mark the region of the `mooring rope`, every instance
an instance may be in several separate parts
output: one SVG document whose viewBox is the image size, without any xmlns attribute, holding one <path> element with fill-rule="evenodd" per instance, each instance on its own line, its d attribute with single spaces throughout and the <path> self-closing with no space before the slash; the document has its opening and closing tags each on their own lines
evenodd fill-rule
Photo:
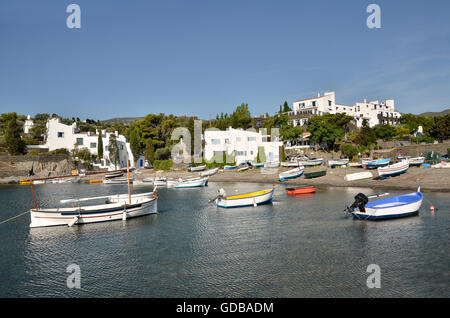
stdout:
<svg viewBox="0 0 450 318">
<path fill-rule="evenodd" d="M 27 213 L 29 213 L 29 211 L 26 211 L 22 213 L 13 217 L 12 217 L 0 222 L 0 226 L 1 225 L 11 220 L 19 217 Z"/>
</svg>

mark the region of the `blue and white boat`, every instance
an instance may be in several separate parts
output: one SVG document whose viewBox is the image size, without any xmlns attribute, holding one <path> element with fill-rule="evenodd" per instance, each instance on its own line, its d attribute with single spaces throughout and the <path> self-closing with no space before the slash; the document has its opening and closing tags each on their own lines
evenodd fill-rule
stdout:
<svg viewBox="0 0 450 318">
<path fill-rule="evenodd" d="M 236 169 L 237 166 L 233 165 L 235 166 L 225 165 L 224 168 L 224 170 L 232 170 Z"/>
<path fill-rule="evenodd" d="M 355 202 L 351 206 L 347 208 L 347 211 L 351 213 L 354 218 L 365 220 L 379 220 L 397 218 L 418 215 L 423 199 L 423 195 L 420 191 L 420 184 L 417 190 L 417 192 L 401 195 L 379 200 L 368 202 L 371 196 L 367 197 L 360 192 L 355 198 Z M 378 197 L 378 195 L 373 196 L 374 197 Z"/>
<path fill-rule="evenodd" d="M 390 177 L 399 175 L 406 172 L 408 170 L 409 166 L 409 161 L 407 160 L 402 160 L 404 161 L 395 164 L 389 165 L 385 167 L 380 167 L 377 169 L 379 176 L 381 179 L 385 179 L 386 177 Z"/>
<path fill-rule="evenodd" d="M 391 159 L 387 158 L 389 159 L 381 159 L 370 161 L 365 164 L 366 168 L 371 169 L 371 168 L 373 169 L 375 168 L 387 166 L 390 163 Z"/>
<path fill-rule="evenodd" d="M 253 168 L 260 168 L 264 167 L 264 163 L 253 163 Z"/>
<path fill-rule="evenodd" d="M 282 182 L 291 179 L 297 178 L 301 176 L 304 172 L 304 168 L 305 167 L 301 166 L 297 168 L 296 168 L 283 172 L 279 173 L 279 180 Z"/>
</svg>

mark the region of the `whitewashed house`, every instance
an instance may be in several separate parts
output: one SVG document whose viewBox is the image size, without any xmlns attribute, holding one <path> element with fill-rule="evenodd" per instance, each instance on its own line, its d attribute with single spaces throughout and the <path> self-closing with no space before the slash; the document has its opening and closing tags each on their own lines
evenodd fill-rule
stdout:
<svg viewBox="0 0 450 318">
<path fill-rule="evenodd" d="M 401 116 L 402 115 L 394 110 L 394 100 L 391 99 L 380 102 L 378 100 L 358 102 L 351 106 L 352 105 L 337 104 L 335 100 L 335 92 L 325 92 L 322 96 L 319 94 L 315 97 L 299 100 L 293 102 L 293 110 L 288 112 L 292 125 L 297 126 L 301 126 L 306 125 L 308 119 L 315 115 L 322 115 L 326 113 L 330 113 L 334 114 L 339 113 L 344 113 L 354 118 L 357 127 L 361 127 L 364 119 L 368 121 L 369 126 L 373 127 L 377 125 L 389 123 L 393 125 L 397 124 Z"/>
<path fill-rule="evenodd" d="M 234 156 L 237 164 L 238 164 L 244 161 L 251 161 L 256 162 L 259 147 L 263 147 L 265 156 L 267 162 L 280 161 L 280 157 L 279 150 L 283 143 L 277 140 L 275 141 L 267 141 L 269 136 L 263 135 L 261 131 L 257 132 L 253 130 L 234 129 L 230 126 L 226 131 L 214 130 L 205 130 L 204 135 L 205 148 L 204 149 L 204 156 L 206 160 L 210 160 L 215 156 L 221 156 L 225 153 Z"/>
<path fill-rule="evenodd" d="M 98 155 L 98 134 L 101 133 L 103 146 L 103 158 L 100 158 L 100 163 L 93 164 L 101 168 L 108 168 L 108 170 L 113 170 L 122 168 L 126 168 L 127 164 L 126 159 L 127 151 L 131 167 L 142 167 L 144 164 L 144 160 L 142 156 L 136 160 L 133 155 L 129 143 L 124 135 L 119 135 L 117 131 L 114 133 L 110 133 L 103 130 L 95 133 L 89 132 L 80 132 L 75 122 L 71 125 L 66 125 L 61 123 L 59 118 L 53 118 L 48 120 L 47 124 L 46 141 L 45 147 L 50 151 L 57 149 L 64 148 L 70 150 L 85 148 L 89 150 L 91 154 Z M 119 151 L 119 159 L 116 167 L 109 156 L 108 145 L 112 134 L 116 135 L 116 140 Z"/>
</svg>

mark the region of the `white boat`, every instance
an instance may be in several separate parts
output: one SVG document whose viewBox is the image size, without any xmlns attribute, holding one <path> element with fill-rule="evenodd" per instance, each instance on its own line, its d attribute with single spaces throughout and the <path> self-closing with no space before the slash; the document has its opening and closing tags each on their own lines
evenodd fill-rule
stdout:
<svg viewBox="0 0 450 318">
<path fill-rule="evenodd" d="M 206 177 L 204 178 L 200 178 L 184 179 L 184 180 L 180 178 L 177 182 L 177 184 L 173 187 L 178 188 L 187 188 L 198 187 L 202 187 L 206 186 L 208 182 L 208 178 Z"/>
<path fill-rule="evenodd" d="M 201 171 L 205 170 L 206 166 L 207 165 L 202 165 L 200 166 L 190 167 L 189 166 L 188 171 L 194 172 L 197 171 Z"/>
<path fill-rule="evenodd" d="M 320 159 L 313 159 L 301 160 L 300 159 L 299 164 L 305 167 L 312 166 L 318 166 L 323 164 L 323 158 L 318 158 Z"/>
<path fill-rule="evenodd" d="M 296 168 L 283 172 L 279 173 L 279 180 L 281 181 L 285 181 L 289 179 L 293 179 L 301 176 L 304 172 L 304 167 L 302 166 L 297 168 Z"/>
<path fill-rule="evenodd" d="M 362 167 L 362 163 L 360 162 L 349 162 L 348 165 L 348 167 Z"/>
<path fill-rule="evenodd" d="M 134 217 L 157 213 L 157 197 L 139 197 L 131 199 L 131 203 L 125 203 L 122 201 L 97 205 L 79 207 L 57 208 L 34 208 L 30 210 L 31 221 L 30 228 L 62 225 L 66 225 L 71 226 L 77 224 L 82 224 L 118 220 L 122 220 Z"/>
<path fill-rule="evenodd" d="M 298 161 L 290 161 L 288 162 L 282 162 L 279 164 L 283 167 L 298 167 L 300 165 Z"/>
<path fill-rule="evenodd" d="M 34 185 L 39 184 L 46 184 L 46 180 L 33 180 L 33 184 L 36 184 Z"/>
<path fill-rule="evenodd" d="M 263 204 L 272 202 L 274 190 L 273 188 L 271 189 L 263 190 L 249 193 L 231 196 L 226 196 L 225 190 L 221 189 L 219 190 L 219 194 L 217 198 L 213 199 L 218 207 L 227 208 L 231 208 L 249 206 L 255 206 Z"/>
<path fill-rule="evenodd" d="M 361 172 L 349 174 L 347 174 L 344 178 L 345 181 L 351 181 L 365 179 L 374 177 L 373 176 L 373 174 L 371 172 L 367 171 L 363 172 Z"/>
<path fill-rule="evenodd" d="M 224 170 L 232 170 L 236 169 L 236 166 L 225 165 L 224 168 Z"/>
<path fill-rule="evenodd" d="M 417 192 L 401 195 L 379 200 L 369 202 L 370 197 L 377 197 L 383 195 L 377 195 L 368 197 L 361 193 L 355 196 L 355 202 L 349 207 L 346 210 L 353 215 L 353 218 L 365 220 L 378 220 L 396 218 L 417 215 L 421 206 L 423 199 L 423 195 L 420 191 L 420 184 L 417 190 Z"/>
<path fill-rule="evenodd" d="M 450 163 L 448 162 L 442 162 L 431 166 L 431 168 L 450 168 Z"/>
<path fill-rule="evenodd" d="M 419 166 L 423 164 L 425 160 L 425 157 L 411 157 L 413 158 L 408 158 L 409 164 L 411 166 Z"/>
<path fill-rule="evenodd" d="M 46 183 L 58 184 L 67 183 L 78 183 L 80 182 L 80 178 L 56 178 L 54 179 L 50 179 L 46 180 Z"/>
<path fill-rule="evenodd" d="M 373 158 L 368 157 L 370 158 L 365 158 L 361 159 L 361 163 L 363 166 L 372 161 L 373 161 Z"/>
<path fill-rule="evenodd" d="M 264 163 L 264 168 L 278 168 L 280 164 L 279 162 L 268 162 Z"/>
<path fill-rule="evenodd" d="M 330 167 L 343 166 L 347 165 L 349 163 L 349 159 L 337 159 L 333 160 L 333 159 L 328 161 L 328 164 Z"/>
<path fill-rule="evenodd" d="M 104 179 L 102 183 L 104 184 L 111 185 L 122 184 L 126 184 L 128 183 L 127 178 L 110 178 L 108 179 Z M 131 177 L 130 179 L 130 183 L 133 183 L 133 179 Z"/>
<path fill-rule="evenodd" d="M 200 173 L 200 176 L 203 177 L 210 176 L 216 174 L 219 170 L 219 169 L 217 166 L 216 168 L 210 169 L 206 171 Z"/>
<path fill-rule="evenodd" d="M 114 172 L 108 173 L 104 175 L 104 178 L 108 179 L 109 178 L 123 177 L 124 173 L 123 171 L 118 171 Z"/>
<path fill-rule="evenodd" d="M 364 166 L 368 169 L 372 169 L 380 167 L 388 166 L 391 160 L 388 158 L 386 159 L 381 159 L 369 161 L 362 165 Z"/>
<path fill-rule="evenodd" d="M 245 164 L 237 166 L 237 171 L 244 171 L 249 169 L 251 167 L 248 165 Z"/>
<path fill-rule="evenodd" d="M 146 178 L 142 179 L 142 183 L 147 184 L 151 184 L 157 186 L 165 186 L 167 181 L 167 178 L 165 177 L 161 177 L 159 178 Z"/>
<path fill-rule="evenodd" d="M 409 166 L 409 162 L 408 160 L 404 160 L 404 161 L 384 167 L 380 167 L 377 169 L 379 176 L 383 179 L 387 177 L 390 177 L 398 175 L 404 173 L 408 170 Z"/>
</svg>

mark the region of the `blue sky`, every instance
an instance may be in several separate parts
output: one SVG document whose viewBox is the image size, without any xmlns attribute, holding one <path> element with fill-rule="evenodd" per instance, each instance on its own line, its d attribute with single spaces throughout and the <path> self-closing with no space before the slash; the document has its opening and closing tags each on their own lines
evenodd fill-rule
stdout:
<svg viewBox="0 0 450 318">
<path fill-rule="evenodd" d="M 66 117 L 105 119 L 116 117 L 132 117 L 155 113 L 196 115 L 206 120 L 221 112 L 231 112 L 242 102 L 247 102 L 253 115 L 276 112 L 285 99 L 291 104 L 294 100 L 316 96 L 318 92 L 336 91 L 336 102 L 351 105 L 364 99 L 395 99 L 397 111 L 406 112 L 440 111 L 449 107 L 450 75 L 450 1 L 362 0 L 329 1 L 203 0 L 126 1 L 42 0 L 38 1 L 2 0 L 0 4 L 0 113 L 14 111 L 21 114 L 56 113 Z M 367 5 L 375 3 L 381 7 L 381 29 L 370 29 L 366 27 Z M 66 8 L 71 2 L 81 6 L 81 29 L 68 29 Z"/>
</svg>

